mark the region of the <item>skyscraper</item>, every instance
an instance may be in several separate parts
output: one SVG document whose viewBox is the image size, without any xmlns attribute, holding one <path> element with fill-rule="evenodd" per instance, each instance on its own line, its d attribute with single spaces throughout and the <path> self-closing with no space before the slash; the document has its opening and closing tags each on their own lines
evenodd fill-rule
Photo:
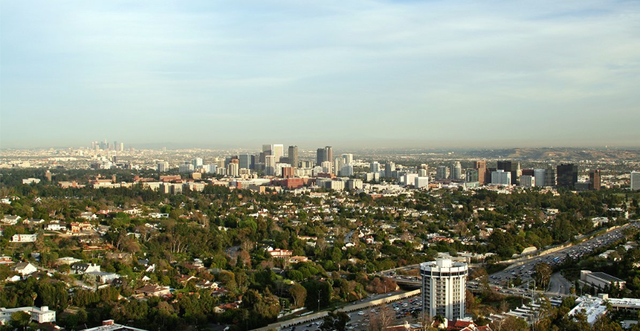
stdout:
<svg viewBox="0 0 640 331">
<path fill-rule="evenodd" d="M 575 184 L 578 180 L 578 166 L 574 164 L 561 164 L 557 166 L 557 187 L 563 187 L 571 189 L 574 189 Z"/>
<path fill-rule="evenodd" d="M 519 162 L 507 161 L 498 161 L 497 164 L 497 170 L 503 170 L 506 172 L 510 172 L 511 174 L 511 184 L 517 184 L 519 178 L 521 174 L 520 164 Z"/>
<path fill-rule="evenodd" d="M 465 311 L 466 281 L 468 270 L 467 264 L 459 262 L 454 262 L 449 259 L 436 259 L 436 261 L 420 263 L 420 271 L 422 278 L 422 290 L 423 312 L 432 317 L 438 315 L 450 320 L 457 320 L 465 317 Z"/>
<path fill-rule="evenodd" d="M 601 181 L 600 170 L 596 169 L 594 169 L 589 172 L 590 183 L 589 181 L 589 189 L 592 190 L 600 190 L 601 186 Z"/>
<path fill-rule="evenodd" d="M 462 169 L 461 165 L 459 161 L 457 161 L 451 165 L 450 170 L 450 179 L 455 180 L 460 180 L 462 176 Z"/>
<path fill-rule="evenodd" d="M 640 190 L 640 172 L 634 171 L 632 171 L 630 175 L 630 189 L 633 190 Z"/>
<path fill-rule="evenodd" d="M 325 161 L 328 161 L 333 162 L 333 150 L 331 146 L 326 146 L 325 149 Z"/>
<path fill-rule="evenodd" d="M 486 169 L 487 169 L 486 165 L 486 161 L 475 161 L 474 164 L 474 169 L 478 170 L 478 181 L 480 185 L 485 185 L 486 183 Z"/>
<path fill-rule="evenodd" d="M 323 148 L 318 148 L 317 150 L 316 161 L 316 165 L 321 166 L 324 161 L 326 161 L 325 156 L 325 149 Z"/>
<path fill-rule="evenodd" d="M 435 179 L 438 180 L 444 180 L 448 178 L 447 172 L 448 168 L 445 166 L 441 166 L 443 165 L 436 167 L 436 175 Z"/>
<path fill-rule="evenodd" d="M 535 185 L 537 187 L 543 187 L 546 185 L 545 182 L 545 169 L 534 169 Z"/>
<path fill-rule="evenodd" d="M 250 154 L 245 154 L 247 153 L 238 155 L 239 163 L 239 168 L 242 169 L 251 169 L 252 167 L 252 159 Z"/>
<path fill-rule="evenodd" d="M 554 166 L 549 165 L 545 170 L 545 174 L 544 185 L 547 186 L 556 187 L 557 185 L 557 173 L 556 168 L 552 167 Z"/>
<path fill-rule="evenodd" d="M 289 146 L 288 149 L 288 154 L 289 162 L 293 168 L 297 168 L 299 165 L 298 146 Z"/>
<path fill-rule="evenodd" d="M 396 171 L 396 167 L 394 162 L 390 161 L 387 161 L 385 164 L 385 177 L 386 177 L 390 178 L 394 176 L 394 172 Z"/>
</svg>

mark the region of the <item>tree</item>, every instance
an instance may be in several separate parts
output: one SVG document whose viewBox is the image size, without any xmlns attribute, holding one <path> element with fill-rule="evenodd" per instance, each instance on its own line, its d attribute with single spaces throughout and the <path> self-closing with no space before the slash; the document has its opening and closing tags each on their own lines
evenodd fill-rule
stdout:
<svg viewBox="0 0 640 331">
<path fill-rule="evenodd" d="M 289 289 L 289 294 L 290 294 L 292 298 L 294 303 L 294 307 L 297 308 L 301 307 L 305 302 L 306 296 L 307 298 L 307 290 L 301 285 L 297 283 L 294 283 Z"/>
<path fill-rule="evenodd" d="M 338 312 L 332 311 L 324 318 L 319 330 L 323 330 L 327 331 L 331 330 L 342 331 L 346 330 L 346 326 L 350 319 L 349 315 L 344 312 Z"/>
<path fill-rule="evenodd" d="M 535 265 L 534 270 L 534 278 L 538 286 L 543 289 L 546 289 L 549 284 L 552 271 L 551 266 L 548 264 L 543 262 Z"/>
</svg>

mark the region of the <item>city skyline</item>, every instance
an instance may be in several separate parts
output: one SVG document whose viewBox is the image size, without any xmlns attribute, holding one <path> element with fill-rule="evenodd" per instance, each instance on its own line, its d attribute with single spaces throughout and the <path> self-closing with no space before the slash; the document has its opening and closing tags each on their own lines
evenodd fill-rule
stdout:
<svg viewBox="0 0 640 331">
<path fill-rule="evenodd" d="M 362 147 L 481 148 L 536 147 L 638 147 L 640 68 L 636 59 L 640 58 L 640 4 L 634 2 L 502 3 L 395 1 L 329 2 L 297 4 L 284 1 L 235 4 L 220 2 L 92 2 L 72 1 L 62 4 L 42 1 L 6 2 L 0 5 L 0 148 L 78 147 L 104 137 L 113 137 L 129 146 L 234 148 L 258 146 L 270 141 L 309 147 L 331 145 L 345 149 Z"/>
</svg>

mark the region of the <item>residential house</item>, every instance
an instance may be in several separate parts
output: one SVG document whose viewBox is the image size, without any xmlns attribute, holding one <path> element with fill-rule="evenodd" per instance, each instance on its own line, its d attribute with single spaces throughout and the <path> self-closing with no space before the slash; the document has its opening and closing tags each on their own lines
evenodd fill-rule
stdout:
<svg viewBox="0 0 640 331">
<path fill-rule="evenodd" d="M 91 328 L 81 329 L 81 331 L 148 331 L 146 330 L 132 327 L 115 323 L 114 320 L 107 320 L 103 321 L 101 326 L 99 326 Z"/>
<path fill-rule="evenodd" d="M 8 225 L 16 225 L 21 218 L 20 216 L 10 215 L 4 215 L 4 216 L 0 221 L 1 222 Z"/>
<path fill-rule="evenodd" d="M 165 296 L 170 294 L 170 288 L 167 286 L 161 286 L 153 284 L 149 284 L 139 288 L 134 291 L 138 294 L 142 294 L 147 297 L 152 296 L 157 296 L 155 297 Z"/>
<path fill-rule="evenodd" d="M 88 263 L 75 263 L 71 265 L 71 272 L 74 274 L 82 274 L 90 272 L 100 272 L 100 265 Z"/>
<path fill-rule="evenodd" d="M 0 256 L 0 265 L 14 264 L 12 263 L 14 263 L 11 257 L 2 255 L 4 256 Z"/>
<path fill-rule="evenodd" d="M 28 262 L 22 262 L 15 264 L 13 268 L 12 269 L 16 272 L 25 277 L 37 271 L 37 269 L 35 266 Z"/>
<path fill-rule="evenodd" d="M 16 234 L 12 236 L 11 242 L 18 243 L 28 243 L 35 242 L 37 239 L 37 234 Z"/>
<path fill-rule="evenodd" d="M 88 275 L 95 278 L 95 281 L 100 283 L 105 284 L 113 282 L 115 280 L 120 278 L 120 275 L 119 275 L 115 273 L 106 272 L 95 271 L 91 272 L 86 272 L 85 275 Z"/>
<path fill-rule="evenodd" d="M 71 232 L 74 233 L 87 232 L 92 230 L 92 227 L 90 223 L 86 223 L 74 222 L 72 223 L 71 224 Z"/>
<path fill-rule="evenodd" d="M 45 230 L 50 231 L 65 231 L 67 228 L 66 223 L 62 223 L 55 221 L 57 222 L 52 222 L 46 225 Z"/>
</svg>

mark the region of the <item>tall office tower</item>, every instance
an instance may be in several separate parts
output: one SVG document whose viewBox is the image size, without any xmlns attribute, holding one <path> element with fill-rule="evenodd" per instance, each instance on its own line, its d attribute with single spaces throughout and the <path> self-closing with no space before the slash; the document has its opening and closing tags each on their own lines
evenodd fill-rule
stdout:
<svg viewBox="0 0 640 331">
<path fill-rule="evenodd" d="M 118 146 L 118 151 L 122 151 L 120 152 L 124 151 L 124 143 L 121 142 Z"/>
<path fill-rule="evenodd" d="M 545 169 L 534 169 L 535 186 L 538 187 L 543 187 L 546 185 L 545 182 Z"/>
<path fill-rule="evenodd" d="M 118 151 L 118 147 L 119 145 L 117 141 L 114 141 L 113 145 L 113 149 L 114 151 Z"/>
<path fill-rule="evenodd" d="M 394 162 L 390 161 L 387 161 L 385 164 L 385 177 L 391 178 L 392 177 L 393 177 L 395 170 L 396 172 L 396 167 Z"/>
<path fill-rule="evenodd" d="M 525 175 L 534 176 L 534 169 L 522 169 L 521 174 L 521 175 Z"/>
<path fill-rule="evenodd" d="M 380 163 L 376 161 L 372 161 L 370 165 L 370 171 L 373 173 L 379 173 L 380 171 Z"/>
<path fill-rule="evenodd" d="M 343 176 L 348 177 L 353 176 L 354 171 L 353 169 L 353 165 L 351 164 L 343 164 L 340 169 L 339 174 L 341 176 Z"/>
<path fill-rule="evenodd" d="M 545 170 L 545 178 L 544 182 L 545 186 L 557 187 L 557 173 L 556 168 L 549 164 Z"/>
<path fill-rule="evenodd" d="M 600 190 L 601 186 L 601 175 L 600 170 L 596 169 L 589 171 L 589 180 L 590 178 L 589 189 L 592 190 Z"/>
<path fill-rule="evenodd" d="M 461 165 L 459 161 L 457 161 L 451 165 L 450 170 L 450 176 L 452 180 L 460 180 L 462 176 L 462 169 Z"/>
<path fill-rule="evenodd" d="M 435 179 L 438 180 L 444 180 L 448 178 L 448 173 L 447 175 L 448 169 L 448 167 L 444 166 L 441 165 L 436 168 L 436 175 Z"/>
<path fill-rule="evenodd" d="M 252 167 L 252 162 L 251 164 L 252 158 L 251 156 L 252 155 L 244 153 L 246 154 L 242 154 L 238 155 L 239 164 L 239 168 L 242 169 L 251 169 Z"/>
<path fill-rule="evenodd" d="M 505 161 L 498 161 L 497 164 L 497 170 L 503 170 L 506 172 L 511 172 L 511 184 L 517 184 L 520 174 L 521 176 L 520 164 L 519 162 Z"/>
<path fill-rule="evenodd" d="M 283 144 L 273 144 L 272 147 L 272 156 L 273 154 L 276 158 L 275 159 L 277 163 L 280 159 L 280 158 L 284 156 L 284 148 Z"/>
<path fill-rule="evenodd" d="M 511 180 L 511 172 L 509 172 L 502 170 L 496 170 L 491 173 L 491 184 L 496 185 L 511 185 L 512 181 Z"/>
<path fill-rule="evenodd" d="M 338 157 L 333 160 L 333 168 L 332 166 L 333 172 L 331 172 L 339 176 L 339 172 L 344 164 L 344 159 L 340 158 L 342 157 Z"/>
<path fill-rule="evenodd" d="M 184 163 L 179 165 L 179 172 L 182 173 L 190 173 L 194 171 L 194 169 L 193 164 L 189 163 Z"/>
<path fill-rule="evenodd" d="M 293 168 L 298 168 L 299 166 L 299 161 L 298 146 L 289 146 L 288 149 L 288 156 L 289 162 Z"/>
<path fill-rule="evenodd" d="M 333 154 L 333 150 L 331 146 L 326 146 L 325 149 L 325 161 L 332 161 L 333 163 L 334 158 Z"/>
<path fill-rule="evenodd" d="M 192 164 L 195 170 L 196 169 L 201 168 L 203 165 L 203 159 L 201 158 L 195 158 L 192 160 Z"/>
<path fill-rule="evenodd" d="M 634 171 L 633 170 L 630 174 L 630 189 L 633 190 L 640 190 L 640 172 Z"/>
<path fill-rule="evenodd" d="M 169 170 L 169 163 L 165 161 L 166 162 L 158 162 L 157 165 L 157 171 L 160 172 L 165 172 Z"/>
<path fill-rule="evenodd" d="M 323 161 L 321 165 L 323 174 L 324 173 L 329 174 L 333 173 L 332 166 L 333 168 L 333 166 L 332 162 L 328 161 Z"/>
<path fill-rule="evenodd" d="M 227 172 L 226 170 L 227 176 L 234 177 L 238 177 L 239 175 L 239 163 L 235 162 L 230 162 L 227 166 Z"/>
<path fill-rule="evenodd" d="M 566 188 L 573 189 L 578 179 L 578 169 L 577 165 L 573 164 L 561 164 L 557 166 L 557 186 Z"/>
<path fill-rule="evenodd" d="M 471 183 L 472 182 L 478 182 L 479 172 L 477 169 L 467 169 L 465 172 L 465 182 Z"/>
<path fill-rule="evenodd" d="M 323 148 L 318 148 L 317 151 L 316 161 L 316 165 L 321 166 L 324 161 L 326 161 L 325 156 L 325 149 Z"/>
<path fill-rule="evenodd" d="M 520 186 L 523 187 L 528 188 L 535 187 L 536 185 L 535 181 L 535 177 L 534 177 L 530 175 L 522 175 L 520 178 Z"/>
<path fill-rule="evenodd" d="M 487 173 L 486 161 L 475 161 L 474 163 L 474 167 L 472 167 L 478 171 L 478 181 L 480 185 L 485 185 L 486 183 L 486 171 Z"/>
<path fill-rule="evenodd" d="M 342 154 L 341 157 L 344 161 L 345 164 L 352 164 L 354 163 L 353 154 Z"/>
<path fill-rule="evenodd" d="M 432 317 L 439 315 L 449 320 L 456 320 L 465 318 L 466 290 L 466 282 L 468 271 L 467 263 L 455 262 L 449 259 L 436 259 L 436 261 L 420 263 L 420 271 L 422 278 L 422 292 L 423 312 Z"/>
<path fill-rule="evenodd" d="M 275 156 L 271 155 L 266 155 L 265 158 L 265 175 L 270 176 L 271 176 L 275 175 L 276 165 L 276 160 Z"/>
<path fill-rule="evenodd" d="M 426 169 L 418 169 L 418 176 L 421 177 L 428 177 L 428 170 Z"/>
</svg>

